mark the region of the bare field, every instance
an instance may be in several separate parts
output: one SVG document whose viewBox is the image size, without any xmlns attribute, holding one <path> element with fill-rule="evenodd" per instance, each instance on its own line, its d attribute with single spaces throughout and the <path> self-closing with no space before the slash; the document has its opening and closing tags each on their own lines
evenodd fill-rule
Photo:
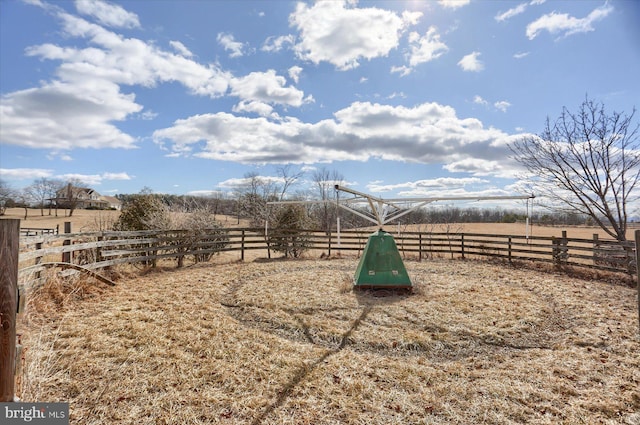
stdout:
<svg viewBox="0 0 640 425">
<path fill-rule="evenodd" d="M 44 209 L 44 215 L 41 215 L 40 209 L 28 209 L 27 214 L 27 219 L 25 219 L 25 210 L 22 208 L 9 208 L 4 215 L 0 219 L 21 219 L 21 228 L 54 228 L 60 225 L 60 232 L 63 232 L 65 222 L 70 222 L 72 227 L 72 232 L 86 232 L 102 230 L 115 222 L 119 216 L 120 212 L 112 210 L 96 210 L 76 209 L 71 217 L 68 216 L 68 210 L 58 210 L 57 215 L 53 209 L 50 216 L 48 209 Z M 222 225 L 227 227 L 248 226 L 246 220 L 241 220 L 240 224 L 237 223 L 237 218 L 232 216 L 220 215 L 218 218 Z"/>
<path fill-rule="evenodd" d="M 355 258 L 325 260 L 265 261 L 223 263 L 219 261 L 178 270 L 161 269 L 141 275 L 122 276 L 116 287 L 103 287 L 92 280 L 65 284 L 55 279 L 30 298 L 27 312 L 19 324 L 27 351 L 19 394 L 25 400 L 70 402 L 72 424 L 473 424 L 640 424 L 640 365 L 636 291 L 632 288 L 488 262 L 455 260 L 407 261 L 406 266 L 417 290 L 411 295 L 376 296 L 351 291 L 351 279 L 357 263 Z"/>
</svg>

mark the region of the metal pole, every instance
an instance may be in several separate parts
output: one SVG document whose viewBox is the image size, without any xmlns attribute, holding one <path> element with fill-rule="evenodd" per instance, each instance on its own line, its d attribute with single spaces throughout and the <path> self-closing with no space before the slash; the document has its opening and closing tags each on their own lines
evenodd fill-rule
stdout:
<svg viewBox="0 0 640 425">
<path fill-rule="evenodd" d="M 337 240 L 338 252 L 341 253 L 341 232 L 340 219 L 339 196 L 339 192 L 336 188 L 336 213 L 337 235 Z"/>
</svg>

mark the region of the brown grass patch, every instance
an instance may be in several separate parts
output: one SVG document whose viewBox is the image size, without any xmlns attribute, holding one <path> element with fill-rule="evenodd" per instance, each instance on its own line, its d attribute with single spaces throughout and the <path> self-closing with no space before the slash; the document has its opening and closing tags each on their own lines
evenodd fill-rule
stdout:
<svg viewBox="0 0 640 425">
<path fill-rule="evenodd" d="M 32 320 L 21 325 L 26 353 L 26 381 L 21 398 L 36 401 L 69 401 L 73 424 L 188 423 L 271 424 L 510 423 L 640 423 L 640 363 L 635 290 L 627 287 L 482 262 L 437 260 L 405 263 L 416 288 L 415 294 L 378 297 L 348 289 L 356 259 L 337 259 L 196 265 L 182 270 L 167 270 L 118 281 L 118 286 L 67 301 L 66 308 L 31 311 Z"/>
</svg>

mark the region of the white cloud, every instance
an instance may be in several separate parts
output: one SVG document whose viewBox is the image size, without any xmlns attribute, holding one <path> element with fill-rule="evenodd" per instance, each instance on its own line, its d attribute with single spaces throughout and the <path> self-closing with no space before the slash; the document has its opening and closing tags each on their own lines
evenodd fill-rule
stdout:
<svg viewBox="0 0 640 425">
<path fill-rule="evenodd" d="M 547 0 L 532 0 L 528 2 L 521 3 L 514 7 L 507 10 L 496 15 L 494 19 L 499 22 L 501 22 L 521 14 L 525 12 L 528 6 L 535 5 L 533 6 L 542 4 Z"/>
<path fill-rule="evenodd" d="M 2 96 L 0 104 L 0 139 L 5 143 L 32 148 L 63 150 L 78 148 L 135 148 L 135 139 L 117 128 L 112 122 L 124 120 L 128 115 L 141 111 L 142 107 L 136 103 L 134 95 L 121 94 L 117 85 L 104 81 L 89 81 L 71 83 L 54 82 L 37 88 L 18 91 Z"/>
<path fill-rule="evenodd" d="M 494 107 L 499 110 L 503 112 L 506 112 L 509 107 L 511 106 L 511 103 L 503 100 L 504 101 L 498 101 L 494 103 Z"/>
<path fill-rule="evenodd" d="M 470 0 L 438 0 L 438 2 L 441 6 L 445 8 L 454 9 L 454 10 L 459 8 L 465 6 L 470 3 Z"/>
<path fill-rule="evenodd" d="M 503 159 L 490 160 L 473 158 L 467 158 L 449 163 L 442 168 L 452 173 L 465 173 L 477 176 L 492 176 L 506 178 L 516 178 L 518 174 L 522 171 L 517 163 L 505 156 Z"/>
<path fill-rule="evenodd" d="M 253 113 L 257 114 L 261 116 L 270 116 L 273 112 L 273 107 L 272 107 L 266 103 L 258 101 L 242 101 L 235 105 L 232 109 L 233 112 L 240 113 Z"/>
<path fill-rule="evenodd" d="M 466 186 L 484 184 L 488 183 L 488 180 L 475 177 L 465 178 L 459 178 L 444 177 L 433 179 L 427 179 L 388 185 L 384 185 L 379 182 L 371 182 L 366 187 L 373 192 L 381 193 L 386 192 L 392 192 L 400 191 L 400 196 L 427 196 L 435 190 L 450 190 L 462 188 Z"/>
<path fill-rule="evenodd" d="M 311 61 L 316 64 L 325 61 L 333 64 L 337 69 L 346 70 L 358 67 L 361 59 L 369 60 L 385 56 L 393 49 L 397 47 L 401 35 L 409 25 L 413 25 L 422 14 L 421 12 L 406 12 L 399 16 L 391 11 L 375 8 L 351 8 L 343 1 L 316 2 L 311 7 L 304 3 L 298 3 L 295 12 L 290 15 L 290 24 L 299 30 L 299 40 L 294 49 L 300 59 Z"/>
<path fill-rule="evenodd" d="M 48 153 L 47 152 L 46 158 L 52 161 L 58 161 L 56 160 L 63 161 L 72 161 L 73 157 L 65 153 L 55 150 L 57 151 L 52 151 Z"/>
<path fill-rule="evenodd" d="M 516 59 L 520 59 L 525 57 L 529 55 L 531 53 L 529 52 L 520 52 L 515 54 L 512 56 Z"/>
<path fill-rule="evenodd" d="M 129 176 L 126 172 L 114 173 L 107 172 L 102 174 L 102 179 L 107 180 L 131 180 L 131 176 Z"/>
<path fill-rule="evenodd" d="M 527 3 L 522 3 L 520 4 L 507 10 L 507 11 L 500 13 L 499 14 L 495 16 L 495 20 L 499 22 L 501 22 L 518 15 L 522 13 L 526 10 L 527 6 Z"/>
<path fill-rule="evenodd" d="M 176 51 L 180 55 L 188 58 L 193 57 L 193 53 L 182 43 L 179 41 L 170 41 L 169 43 Z"/>
<path fill-rule="evenodd" d="M 53 171 L 48 169 L 17 168 L 10 169 L 6 168 L 0 168 L 0 177 L 4 179 L 11 180 L 22 180 L 44 178 L 48 178 L 53 175 Z"/>
<path fill-rule="evenodd" d="M 394 92 L 387 96 L 386 97 L 387 99 L 402 98 L 407 98 L 407 95 L 403 92 Z"/>
<path fill-rule="evenodd" d="M 473 99 L 473 103 L 485 106 L 489 103 L 485 100 L 485 99 L 478 95 L 475 95 Z"/>
<path fill-rule="evenodd" d="M 294 106 L 301 106 L 303 103 L 312 101 L 312 98 L 304 98 L 304 93 L 294 87 L 286 87 L 286 78 L 282 76 L 278 76 L 274 70 L 269 70 L 265 72 L 253 72 L 244 77 L 234 78 L 230 79 L 231 94 L 244 100 L 255 101 L 272 104 L 280 104 Z"/>
<path fill-rule="evenodd" d="M 464 56 L 457 64 L 465 71 L 474 72 L 478 72 L 484 70 L 484 65 L 478 58 L 481 53 L 476 51 Z"/>
<path fill-rule="evenodd" d="M 127 38 L 72 15 L 62 12 L 57 15 L 62 19 L 65 35 L 85 39 L 92 46 L 83 49 L 46 44 L 29 47 L 26 54 L 46 59 L 63 61 L 57 71 L 58 78 L 68 81 L 104 79 L 118 84 L 137 85 L 152 87 L 161 82 L 178 82 L 189 88 L 192 93 L 214 97 L 221 96 L 226 92 L 230 75 L 211 65 L 203 65 L 182 56 L 162 50 L 152 44 L 133 38 Z"/>
<path fill-rule="evenodd" d="M 90 186 L 96 186 L 102 184 L 103 181 L 108 180 L 131 180 L 132 178 L 126 173 L 112 173 L 107 172 L 100 174 L 88 174 L 70 173 L 58 175 L 57 174 L 56 178 L 64 181 L 69 181 L 76 180 Z"/>
<path fill-rule="evenodd" d="M 137 15 L 127 11 L 120 6 L 107 2 L 99 0 L 75 0 L 76 10 L 81 14 L 90 16 L 96 19 L 100 24 L 112 27 L 121 28 L 136 28 L 141 26 Z"/>
<path fill-rule="evenodd" d="M 51 6 L 46 9 L 61 19 L 64 35 L 68 38 L 77 38 L 86 41 L 87 47 L 66 47 L 50 44 L 33 45 L 25 50 L 27 55 L 60 62 L 54 80 L 40 83 L 39 87 L 4 94 L 0 100 L 0 138 L 5 143 L 33 148 L 63 150 L 78 148 L 135 148 L 136 140 L 118 128 L 114 123 L 135 117 L 145 119 L 154 118 L 154 113 L 149 111 L 139 114 L 143 107 L 136 103 L 134 93 L 122 93 L 120 85 L 153 87 L 159 83 L 178 82 L 185 86 L 192 94 L 218 97 L 226 94 L 231 75 L 212 65 L 202 65 L 184 56 L 186 52 L 181 43 L 171 42 L 174 48 L 181 51 L 182 55 L 171 53 L 138 39 L 123 37 L 102 27 L 67 13 L 56 7 Z M 297 94 L 289 92 L 289 98 L 293 99 Z"/>
<path fill-rule="evenodd" d="M 303 70 L 301 67 L 297 66 L 293 66 L 288 70 L 289 76 L 296 84 L 299 82 L 299 77 L 301 73 Z"/>
<path fill-rule="evenodd" d="M 149 121 L 155 119 L 158 115 L 159 114 L 151 110 L 146 110 L 138 115 L 140 119 L 147 121 Z"/>
<path fill-rule="evenodd" d="M 391 73 L 398 73 L 401 75 L 399 76 L 404 76 L 408 75 L 412 72 L 413 68 L 406 66 L 392 66 L 390 70 Z"/>
<path fill-rule="evenodd" d="M 417 32 L 412 32 L 409 36 L 410 49 L 409 64 L 413 67 L 419 64 L 434 60 L 441 56 L 449 50 L 446 44 L 440 40 L 440 36 L 437 32 L 436 28 L 432 26 L 428 30 L 421 38 Z"/>
<path fill-rule="evenodd" d="M 156 143 L 167 145 L 171 151 L 180 155 L 192 155 L 205 158 L 246 163 L 314 163 L 331 161 L 381 159 L 435 164 L 440 163 L 460 164 L 464 160 L 481 160 L 492 166 L 491 170 L 485 170 L 488 174 L 501 172 L 505 157 L 509 155 L 507 144 L 512 138 L 498 129 L 485 128 L 479 120 L 471 118 L 458 118 L 453 108 L 435 103 L 427 103 L 411 107 L 382 105 L 365 102 L 356 102 L 334 114 L 334 118 L 312 123 L 306 123 L 291 117 L 281 119 L 276 122 L 263 117 L 255 118 L 240 117 L 226 113 L 201 114 L 176 121 L 173 126 L 155 131 L 152 137 Z"/>
<path fill-rule="evenodd" d="M 575 34 L 593 31 L 595 30 L 592 24 L 603 19 L 613 11 L 613 6 L 607 3 L 595 9 L 586 17 L 581 19 L 573 17 L 565 13 L 558 13 L 554 12 L 544 15 L 527 26 L 526 31 L 527 37 L 532 41 L 541 31 L 546 31 L 552 34 L 561 34 L 561 37 L 566 37 Z"/>
<path fill-rule="evenodd" d="M 295 43 L 295 36 L 291 35 L 286 35 L 284 36 L 272 37 L 268 37 L 263 44 L 261 50 L 267 52 L 277 52 L 282 50 L 288 46 L 293 46 Z"/>
<path fill-rule="evenodd" d="M 243 43 L 235 41 L 234 36 L 231 34 L 222 33 L 218 33 L 217 38 L 218 43 L 226 50 L 231 52 L 229 56 L 232 58 L 239 57 L 243 56 Z"/>
</svg>

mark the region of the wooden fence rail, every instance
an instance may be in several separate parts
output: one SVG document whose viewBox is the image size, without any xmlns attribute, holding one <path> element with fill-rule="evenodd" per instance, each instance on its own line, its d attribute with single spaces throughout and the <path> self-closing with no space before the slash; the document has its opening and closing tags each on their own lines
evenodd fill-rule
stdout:
<svg viewBox="0 0 640 425">
<path fill-rule="evenodd" d="M 267 256 L 275 255 L 273 240 L 280 238 L 297 238 L 297 243 L 303 243 L 306 249 L 331 255 L 344 251 L 359 254 L 364 249 L 370 232 L 352 230 L 328 233 L 312 230 L 304 231 L 300 234 L 279 233 L 277 229 L 271 229 L 265 238 L 264 229 L 246 228 L 231 228 L 206 231 L 190 232 L 186 230 L 119 232 L 113 231 L 32 236 L 20 238 L 19 277 L 22 286 L 29 286 L 40 278 L 40 273 L 45 267 L 42 263 L 72 263 L 93 271 L 121 264 L 139 264 L 154 266 L 159 259 L 175 259 L 178 266 L 182 266 L 185 258 L 191 258 L 195 261 L 205 261 L 217 252 L 238 252 L 241 260 L 245 259 L 245 252 L 260 250 Z M 420 260 L 436 257 L 467 258 L 487 257 L 500 258 L 510 261 L 525 260 L 549 262 L 559 266 L 577 266 L 630 274 L 636 274 L 635 246 L 633 242 L 621 243 L 614 240 L 599 239 L 597 235 L 590 239 L 567 238 L 565 231 L 558 237 L 528 237 L 517 235 L 505 235 L 466 233 L 405 232 L 393 235 L 402 257 Z"/>
<path fill-rule="evenodd" d="M 59 233 L 59 225 L 54 228 L 28 228 L 20 227 L 20 236 L 27 237 L 27 236 L 50 235 L 55 235 Z"/>
</svg>

